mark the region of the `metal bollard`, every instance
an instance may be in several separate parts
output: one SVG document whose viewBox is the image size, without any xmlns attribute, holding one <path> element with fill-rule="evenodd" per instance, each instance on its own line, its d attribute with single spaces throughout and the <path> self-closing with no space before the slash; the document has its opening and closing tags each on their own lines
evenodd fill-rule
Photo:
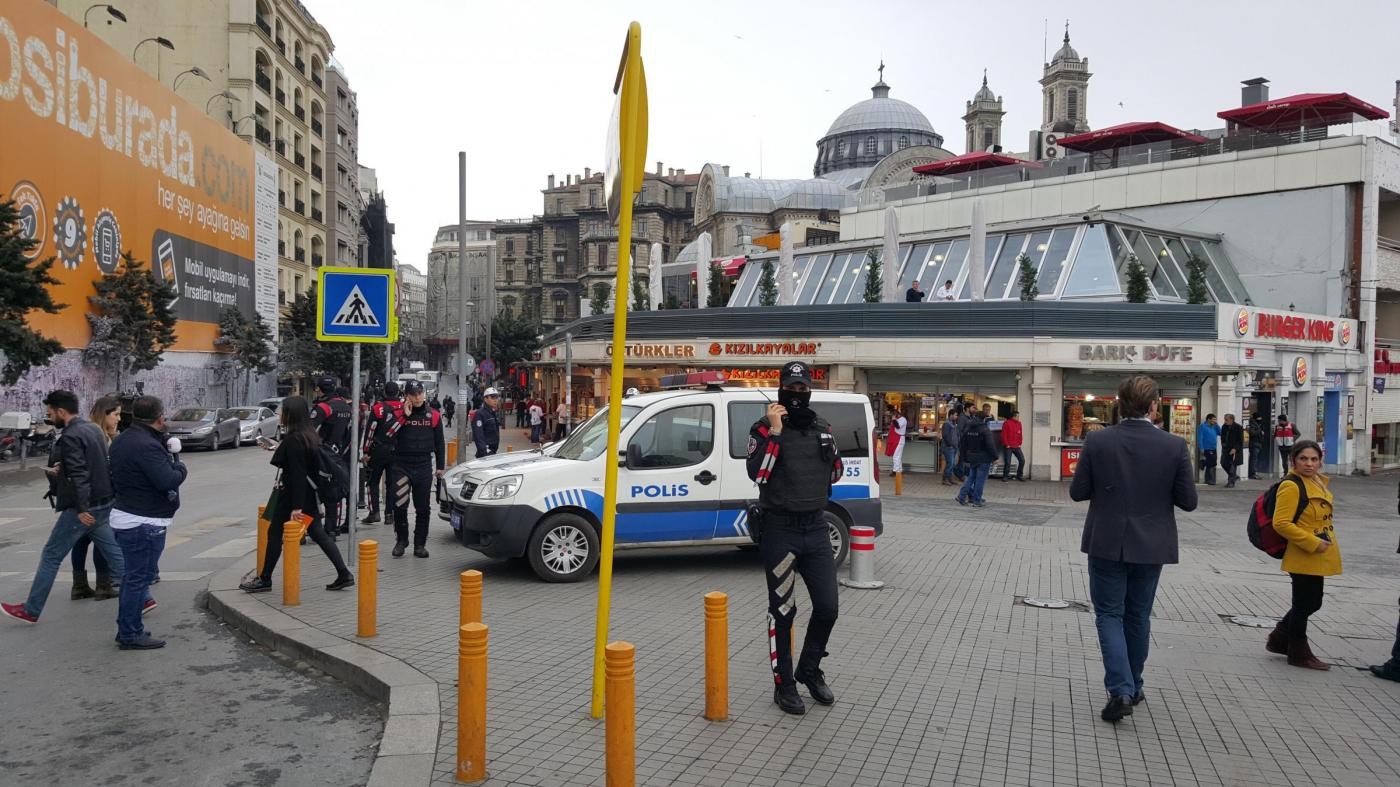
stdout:
<svg viewBox="0 0 1400 787">
<path fill-rule="evenodd" d="M 840 579 L 840 583 L 848 587 L 863 589 L 877 589 L 883 587 L 885 583 L 874 578 L 875 528 L 868 526 L 853 526 L 849 528 L 850 538 L 850 568 L 849 577 Z"/>
<path fill-rule="evenodd" d="M 482 572 L 473 569 L 461 572 L 460 577 L 460 584 L 459 625 L 465 626 L 470 623 L 482 623 Z"/>
<path fill-rule="evenodd" d="M 446 442 L 446 462 L 448 467 L 454 467 L 457 463 L 458 450 L 456 440 Z"/>
<path fill-rule="evenodd" d="M 461 782 L 479 781 L 486 777 L 486 701 L 488 628 L 480 623 L 470 623 L 459 627 L 458 718 L 456 781 Z"/>
<path fill-rule="evenodd" d="M 728 669 L 728 639 L 727 594 L 715 591 L 704 595 L 705 630 L 705 718 L 712 721 L 722 721 L 727 719 Z"/>
<path fill-rule="evenodd" d="M 297 606 L 300 602 L 300 550 L 301 524 L 293 519 L 284 523 L 283 536 L 282 574 L 283 580 L 283 606 Z"/>
<path fill-rule="evenodd" d="M 377 541 L 366 539 L 358 543 L 359 573 L 357 584 L 358 619 L 357 624 L 357 636 L 366 638 L 377 636 Z"/>
<path fill-rule="evenodd" d="M 614 642 L 607 645 L 605 651 L 605 783 L 606 787 L 635 787 L 635 647 L 628 642 Z"/>
<path fill-rule="evenodd" d="M 266 518 L 266 505 L 259 505 L 256 526 L 256 572 L 260 577 L 263 570 L 268 541 L 268 534 L 270 523 Z"/>
</svg>

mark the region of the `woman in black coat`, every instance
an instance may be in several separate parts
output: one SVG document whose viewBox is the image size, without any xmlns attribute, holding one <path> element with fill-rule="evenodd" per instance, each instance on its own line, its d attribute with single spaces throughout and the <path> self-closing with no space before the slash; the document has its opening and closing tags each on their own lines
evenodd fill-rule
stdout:
<svg viewBox="0 0 1400 787">
<path fill-rule="evenodd" d="M 293 396 L 284 400 L 279 410 L 284 434 L 281 442 L 277 445 L 270 463 L 279 468 L 278 483 L 280 490 L 275 509 L 266 512 L 270 524 L 262 574 L 240 585 L 246 592 L 265 592 L 272 589 L 271 576 L 280 557 L 283 540 L 284 523 L 302 513 L 312 518 L 307 533 L 318 545 L 337 570 L 337 580 L 326 586 L 326 590 L 340 590 L 353 585 L 354 580 L 335 543 L 324 530 L 318 506 L 318 499 L 312 483 L 319 461 L 320 440 L 310 421 L 310 407 L 303 397 Z"/>
</svg>

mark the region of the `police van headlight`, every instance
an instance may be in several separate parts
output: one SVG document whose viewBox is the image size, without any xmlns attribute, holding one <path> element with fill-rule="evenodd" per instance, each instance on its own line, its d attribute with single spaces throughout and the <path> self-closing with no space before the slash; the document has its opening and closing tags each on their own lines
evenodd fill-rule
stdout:
<svg viewBox="0 0 1400 787">
<path fill-rule="evenodd" d="M 513 497 L 518 492 L 523 479 L 521 475 L 512 475 L 495 479 L 483 485 L 475 495 L 476 499 L 495 500 L 507 499 Z"/>
<path fill-rule="evenodd" d="M 466 471 L 461 472 L 450 472 L 443 477 L 444 484 L 447 489 L 451 491 L 459 490 L 464 486 L 466 477 Z"/>
</svg>

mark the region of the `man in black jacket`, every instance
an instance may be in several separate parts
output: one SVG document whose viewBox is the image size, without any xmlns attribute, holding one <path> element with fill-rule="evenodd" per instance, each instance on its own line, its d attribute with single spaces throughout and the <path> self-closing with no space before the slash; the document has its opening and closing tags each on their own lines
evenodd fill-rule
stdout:
<svg viewBox="0 0 1400 787">
<path fill-rule="evenodd" d="M 408 506 L 411 498 L 415 510 L 414 555 L 420 558 L 429 558 L 426 543 L 432 509 L 430 495 L 435 478 L 440 478 L 445 470 L 445 443 L 440 412 L 427 406 L 422 383 L 410 381 L 404 385 L 404 406 L 399 420 L 389 425 L 388 433 L 395 441 L 394 462 L 388 471 L 393 498 L 396 543 L 391 553 L 394 558 L 404 555 L 408 540 Z"/>
<path fill-rule="evenodd" d="M 1142 673 L 1148 653 L 1151 613 L 1162 565 L 1178 563 L 1177 531 L 1173 507 L 1192 512 L 1198 500 L 1187 442 L 1152 425 L 1160 400 L 1158 385 L 1148 376 L 1133 376 L 1119 386 L 1118 403 L 1124 421 L 1087 435 L 1069 493 L 1073 501 L 1090 501 L 1080 550 L 1087 554 L 1091 598 L 1093 602 L 1109 700 L 1100 717 L 1113 723 L 1130 714 L 1144 698 Z"/>
<path fill-rule="evenodd" d="M 471 426 L 473 440 L 476 446 L 476 458 L 497 454 L 500 438 L 500 426 L 499 411 L 500 395 L 498 390 L 494 387 L 484 390 L 483 405 L 474 412 Z"/>
<path fill-rule="evenodd" d="M 321 394 L 313 403 L 310 415 L 311 423 L 321 440 L 341 460 L 347 478 L 349 474 L 351 423 L 353 415 L 350 403 L 337 386 L 336 380 L 330 376 L 318 380 L 317 387 Z M 335 498 L 326 493 L 319 496 L 325 510 L 325 529 L 333 538 L 348 525 L 342 519 L 347 513 L 344 498 Z"/>
<path fill-rule="evenodd" d="M 132 404 L 134 424 L 114 440 L 111 449 L 112 476 L 117 492 L 111 516 L 111 523 L 125 560 L 125 566 L 119 600 L 117 643 L 122 650 L 145 650 L 163 647 L 166 641 L 153 638 L 143 625 L 143 614 L 156 606 L 149 593 L 149 586 L 158 573 L 158 562 L 164 548 L 167 532 L 180 505 L 179 488 L 187 477 L 187 469 L 179 459 L 180 444 L 178 438 L 166 438 L 163 403 L 155 396 L 140 396 Z"/>
<path fill-rule="evenodd" d="M 1220 437 L 1220 462 L 1227 475 L 1226 488 L 1234 488 L 1239 479 L 1238 470 L 1244 459 L 1244 431 L 1243 426 L 1237 423 L 1233 414 L 1224 414 Z"/>
<path fill-rule="evenodd" d="M 23 604 L 0 604 L 0 611 L 12 619 L 37 624 L 60 566 L 77 541 L 87 534 L 107 562 L 113 575 L 121 576 L 125 564 L 109 524 L 113 495 L 112 479 L 108 465 L 106 439 L 100 427 L 80 417 L 77 397 L 69 391 L 55 390 L 45 398 L 48 422 L 63 431 L 56 444 L 57 468 L 52 482 L 53 504 L 60 514 L 43 549 L 28 598 Z"/>
<path fill-rule="evenodd" d="M 963 505 L 971 504 L 977 508 L 985 505 L 984 492 L 991 465 L 996 460 L 996 453 L 991 434 L 983 415 L 973 410 L 964 415 L 969 421 L 960 438 L 959 452 L 961 464 L 968 468 L 966 478 L 957 496 L 957 501 Z"/>
</svg>

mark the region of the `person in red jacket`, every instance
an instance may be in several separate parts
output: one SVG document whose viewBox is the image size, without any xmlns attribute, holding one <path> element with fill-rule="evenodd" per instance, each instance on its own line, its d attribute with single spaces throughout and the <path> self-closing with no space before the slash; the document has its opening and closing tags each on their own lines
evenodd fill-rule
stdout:
<svg viewBox="0 0 1400 787">
<path fill-rule="evenodd" d="M 1013 410 L 1010 416 L 1003 424 L 1001 432 L 1003 460 L 1003 474 L 1001 479 L 1004 483 L 1010 479 L 1010 459 L 1014 456 L 1017 461 L 1015 480 L 1024 482 L 1023 471 L 1025 459 L 1021 448 L 1023 440 L 1023 432 L 1022 423 L 1019 419 L 1019 411 Z"/>
</svg>

